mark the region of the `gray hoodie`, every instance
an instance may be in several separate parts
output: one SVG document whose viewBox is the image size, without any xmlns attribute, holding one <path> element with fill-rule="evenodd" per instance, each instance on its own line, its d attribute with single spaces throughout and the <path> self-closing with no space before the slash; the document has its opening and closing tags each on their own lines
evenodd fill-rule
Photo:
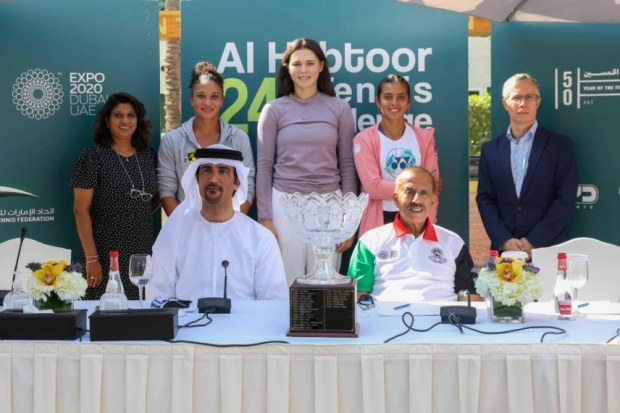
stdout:
<svg viewBox="0 0 620 413">
<path fill-rule="evenodd" d="M 169 197 L 175 197 L 179 203 L 185 199 L 185 195 L 180 183 L 183 175 L 192 160 L 195 150 L 200 148 L 193 131 L 194 116 L 178 128 L 165 134 L 161 141 L 158 157 L 157 175 L 160 198 Z M 247 199 L 251 204 L 254 198 L 255 190 L 255 168 L 253 155 L 248 135 L 236 127 L 228 124 L 220 119 L 221 138 L 219 143 L 242 152 L 244 165 L 251 169 L 248 178 L 248 190 Z"/>
</svg>

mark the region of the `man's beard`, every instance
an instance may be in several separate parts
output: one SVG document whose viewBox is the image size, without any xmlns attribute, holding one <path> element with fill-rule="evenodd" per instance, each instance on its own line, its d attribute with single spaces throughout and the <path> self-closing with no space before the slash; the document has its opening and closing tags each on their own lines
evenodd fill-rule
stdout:
<svg viewBox="0 0 620 413">
<path fill-rule="evenodd" d="M 204 188 L 204 201 L 208 204 L 212 205 L 216 205 L 220 203 L 222 199 L 223 192 L 223 188 L 220 186 L 215 184 L 211 184 Z M 209 196 L 208 192 L 212 189 L 216 189 L 220 191 L 220 195 L 215 197 Z"/>
</svg>

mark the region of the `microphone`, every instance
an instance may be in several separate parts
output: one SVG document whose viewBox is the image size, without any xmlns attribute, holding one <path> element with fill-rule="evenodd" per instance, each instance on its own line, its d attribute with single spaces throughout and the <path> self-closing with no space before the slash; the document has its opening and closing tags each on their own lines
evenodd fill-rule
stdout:
<svg viewBox="0 0 620 413">
<path fill-rule="evenodd" d="M 21 252 L 22 245 L 25 237 L 27 233 L 27 229 L 25 227 L 21 228 L 19 247 L 16 260 L 12 279 L 13 283 L 15 280 L 15 273 L 17 270 L 18 265 Z M 11 287 L 11 290 L 0 290 L 0 305 L 3 305 L 3 302 L 5 297 L 12 289 Z"/>
<path fill-rule="evenodd" d="M 225 277 L 224 278 L 224 287 L 223 298 L 226 299 L 227 297 L 227 268 L 229 264 L 230 263 L 226 260 L 223 260 L 221 264 L 224 268 Z"/>
<path fill-rule="evenodd" d="M 21 230 L 19 247 L 17 257 L 15 264 L 13 276 L 13 281 L 15 281 L 15 273 L 17 270 L 19 260 L 21 252 L 22 245 L 25 237 L 27 233 L 27 228 L 23 227 Z"/>
<path fill-rule="evenodd" d="M 224 279 L 224 290 L 222 298 L 214 297 L 206 298 L 202 298 L 198 299 L 197 307 L 200 313 L 229 314 L 231 311 L 231 300 L 227 296 L 227 267 L 229 266 L 229 262 L 225 259 L 221 264 L 224 269 L 225 276 Z"/>
</svg>

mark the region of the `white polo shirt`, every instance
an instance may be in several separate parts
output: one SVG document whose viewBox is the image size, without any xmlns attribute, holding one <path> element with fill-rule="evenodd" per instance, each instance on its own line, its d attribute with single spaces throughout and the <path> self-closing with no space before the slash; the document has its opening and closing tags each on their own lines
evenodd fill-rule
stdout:
<svg viewBox="0 0 620 413">
<path fill-rule="evenodd" d="M 456 299 L 456 294 L 459 290 L 468 289 L 471 293 L 475 292 L 472 276 L 473 261 L 463 240 L 455 233 L 433 224 L 427 219 L 425 231 L 418 237 L 414 237 L 402 223 L 398 214 L 394 222 L 367 232 L 360 239 L 353 253 L 348 273 L 350 277 L 357 279 L 357 289 L 361 292 L 371 292 L 377 300 L 388 301 L 450 301 Z"/>
</svg>

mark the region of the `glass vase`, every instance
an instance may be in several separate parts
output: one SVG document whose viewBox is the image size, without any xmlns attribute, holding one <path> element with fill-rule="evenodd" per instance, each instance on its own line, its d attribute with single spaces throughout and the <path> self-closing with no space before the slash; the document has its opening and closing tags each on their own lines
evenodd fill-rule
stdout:
<svg viewBox="0 0 620 413">
<path fill-rule="evenodd" d="M 71 309 L 71 303 L 60 299 L 56 293 L 52 291 L 49 294 L 46 301 L 41 300 L 43 299 L 36 300 L 36 307 L 41 310 L 50 309 L 54 310 L 55 309 Z"/>
<path fill-rule="evenodd" d="M 487 305 L 489 321 L 497 323 L 522 323 L 525 321 L 523 307 L 522 303 L 518 302 L 510 306 L 504 305 L 501 301 L 497 301 L 492 297 L 487 297 L 486 301 Z"/>
</svg>

